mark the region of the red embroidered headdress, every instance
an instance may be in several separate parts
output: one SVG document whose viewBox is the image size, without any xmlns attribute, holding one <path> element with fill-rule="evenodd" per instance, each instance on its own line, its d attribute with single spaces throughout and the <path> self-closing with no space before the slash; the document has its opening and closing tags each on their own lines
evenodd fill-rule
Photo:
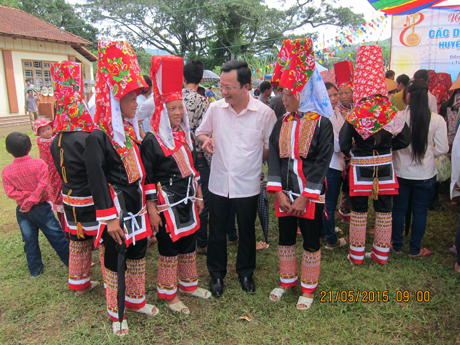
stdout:
<svg viewBox="0 0 460 345">
<path fill-rule="evenodd" d="M 131 183 L 141 178 L 141 162 L 135 145 L 140 139 L 137 118 L 132 119 L 124 118 L 121 112 L 120 101 L 122 97 L 133 91 L 139 94 L 142 88 L 148 88 L 140 69 L 135 54 L 129 44 L 122 41 L 112 41 L 104 42 L 100 41 L 98 46 L 99 50 L 98 70 L 96 81 L 96 109 L 94 122 L 98 124 L 99 128 L 107 134 L 114 148 L 120 156 L 122 160 L 127 173 L 129 182 Z"/>
<path fill-rule="evenodd" d="M 354 103 L 357 104 L 361 99 L 379 94 L 388 98 L 388 93 L 385 80 L 385 75 L 382 50 L 381 46 L 372 45 L 360 46 L 356 56 L 356 66 L 354 80 Z"/>
<path fill-rule="evenodd" d="M 382 50 L 380 46 L 361 46 L 356 56 L 355 86 L 354 91 L 354 100 L 356 104 L 355 108 L 347 117 L 347 121 L 354 126 L 363 139 L 366 139 L 382 129 L 384 129 L 395 135 L 399 133 L 403 128 L 405 123 L 401 116 L 397 115 L 398 110 L 389 102 L 387 89 L 385 79 Z"/>
<path fill-rule="evenodd" d="M 353 65 L 351 61 L 342 61 L 335 64 L 334 63 L 335 82 L 339 90 L 342 87 L 348 87 L 352 89 L 353 89 L 354 71 Z"/>
<path fill-rule="evenodd" d="M 126 151 L 132 148 L 131 140 L 140 140 L 138 129 L 137 119 L 124 119 L 122 116 L 119 102 L 123 96 L 135 90 L 138 95 L 142 88 L 148 88 L 142 74 L 135 54 L 129 44 L 122 41 L 100 41 L 98 46 L 99 50 L 98 70 L 96 81 L 96 109 L 94 122 L 98 124 L 101 129 L 106 132 L 119 155 L 123 158 Z"/>
<path fill-rule="evenodd" d="M 284 40 L 273 74 L 271 81 L 272 85 L 280 85 L 287 89 L 298 99 L 300 93 L 303 89 L 312 75 L 315 68 L 315 60 L 313 52 L 312 41 L 310 38 L 305 38 L 301 39 Z"/>
<path fill-rule="evenodd" d="M 190 130 L 188 116 L 184 103 L 184 115 L 180 124 L 181 132 L 171 128 L 168 113 L 166 107 L 167 103 L 177 100 L 182 100 L 183 74 L 183 58 L 171 55 L 165 56 L 152 56 L 152 66 L 150 72 L 151 81 L 152 79 L 155 110 L 151 120 L 152 131 L 160 140 L 160 144 L 165 154 L 169 155 L 179 148 L 179 144 L 176 147 L 175 140 L 189 145 L 190 150 L 192 150 L 192 145 L 190 135 Z"/>
<path fill-rule="evenodd" d="M 161 112 L 164 108 L 164 104 L 176 100 L 182 100 L 183 72 L 183 58 L 172 55 L 167 55 L 165 56 L 152 56 L 152 64 L 150 74 L 153 86 L 153 91 L 155 107 L 155 111 L 151 120 L 151 124 L 153 131 L 157 132 L 160 122 Z"/>
<path fill-rule="evenodd" d="M 81 64 L 69 61 L 60 61 L 52 64 L 51 71 L 54 87 L 54 96 L 56 100 L 56 114 L 54 122 L 54 132 L 66 131 L 67 132 L 80 131 L 91 132 L 95 126 L 83 98 L 83 81 Z"/>
</svg>

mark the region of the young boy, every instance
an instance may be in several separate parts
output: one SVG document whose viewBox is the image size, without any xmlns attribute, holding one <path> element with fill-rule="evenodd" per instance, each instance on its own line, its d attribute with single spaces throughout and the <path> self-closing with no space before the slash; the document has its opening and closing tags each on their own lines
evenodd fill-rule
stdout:
<svg viewBox="0 0 460 345">
<path fill-rule="evenodd" d="M 19 132 L 13 132 L 6 137 L 6 150 L 15 158 L 12 164 L 7 165 L 2 172 L 3 186 L 8 197 L 15 200 L 18 205 L 16 211 L 17 220 L 23 237 L 25 251 L 29 270 L 32 276 L 36 277 L 42 272 L 44 267 L 41 256 L 38 239 L 38 229 L 42 230 L 51 245 L 55 250 L 63 263 L 68 267 L 69 259 L 69 244 L 59 223 L 55 217 L 50 204 L 48 202 L 49 197 L 47 192 L 48 178 L 48 167 L 42 159 L 33 159 L 28 155 L 32 147 L 30 138 L 26 134 Z"/>
</svg>

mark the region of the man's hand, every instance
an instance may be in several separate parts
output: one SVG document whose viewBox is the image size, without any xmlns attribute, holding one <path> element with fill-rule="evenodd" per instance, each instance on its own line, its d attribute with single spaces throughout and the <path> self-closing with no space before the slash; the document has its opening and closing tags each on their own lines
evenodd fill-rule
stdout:
<svg viewBox="0 0 460 345">
<path fill-rule="evenodd" d="M 202 147 L 202 149 L 209 154 L 214 154 L 215 152 L 211 149 L 215 146 L 215 142 L 213 138 L 208 138 L 203 142 Z"/>
<path fill-rule="evenodd" d="M 196 205 L 198 214 L 199 216 L 202 212 L 204 208 L 204 204 L 203 200 L 196 200 Z"/>
<path fill-rule="evenodd" d="M 306 207 L 308 200 L 307 198 L 301 195 L 301 196 L 294 200 L 287 213 L 290 214 L 292 213 L 295 216 L 301 216 L 305 213 Z"/>
<path fill-rule="evenodd" d="M 141 127 L 141 123 L 145 120 L 143 119 L 138 119 L 138 124 L 139 134 L 142 139 L 144 139 L 144 138 L 146 134 L 143 130 L 142 125 Z"/>
<path fill-rule="evenodd" d="M 159 231 L 159 227 L 163 225 L 161 220 L 160 213 L 156 207 L 156 202 L 154 201 L 147 201 L 147 208 L 149 219 L 151 226 L 151 228 L 154 233 L 158 233 Z"/>
<path fill-rule="evenodd" d="M 460 186 L 459 186 L 457 181 L 454 185 L 454 190 L 456 191 L 460 191 Z"/>
<path fill-rule="evenodd" d="M 275 192 L 275 193 L 278 203 L 279 208 L 284 212 L 288 212 L 291 206 L 290 203 L 288 196 L 281 191 L 280 191 Z"/>
<path fill-rule="evenodd" d="M 124 239 L 125 239 L 125 232 L 120 227 L 118 218 L 110 220 L 107 221 L 107 230 L 109 234 L 117 243 L 121 245 L 122 244 Z"/>
</svg>

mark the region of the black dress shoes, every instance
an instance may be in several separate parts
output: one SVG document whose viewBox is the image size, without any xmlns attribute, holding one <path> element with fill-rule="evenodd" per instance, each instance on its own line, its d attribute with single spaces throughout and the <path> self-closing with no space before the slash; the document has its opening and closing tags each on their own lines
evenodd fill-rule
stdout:
<svg viewBox="0 0 460 345">
<path fill-rule="evenodd" d="M 239 279 L 242 289 L 250 294 L 255 293 L 256 288 L 255 287 L 254 279 L 253 279 L 252 275 L 248 277 L 245 277 L 239 276 Z"/>
<path fill-rule="evenodd" d="M 213 296 L 217 297 L 218 298 L 222 296 L 223 294 L 223 280 L 221 279 L 216 279 L 212 278 L 210 282 L 210 290 Z"/>
</svg>

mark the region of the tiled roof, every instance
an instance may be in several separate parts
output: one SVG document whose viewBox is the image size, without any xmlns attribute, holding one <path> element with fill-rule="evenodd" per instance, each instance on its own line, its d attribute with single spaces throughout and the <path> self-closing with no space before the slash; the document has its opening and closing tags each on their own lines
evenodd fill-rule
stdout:
<svg viewBox="0 0 460 345">
<path fill-rule="evenodd" d="M 61 29 L 47 22 L 21 10 L 3 6 L 0 6 L 0 35 L 3 34 L 18 37 L 35 38 L 50 41 L 55 41 L 81 45 L 84 46 L 91 46 L 92 43 L 78 36 Z"/>
</svg>

